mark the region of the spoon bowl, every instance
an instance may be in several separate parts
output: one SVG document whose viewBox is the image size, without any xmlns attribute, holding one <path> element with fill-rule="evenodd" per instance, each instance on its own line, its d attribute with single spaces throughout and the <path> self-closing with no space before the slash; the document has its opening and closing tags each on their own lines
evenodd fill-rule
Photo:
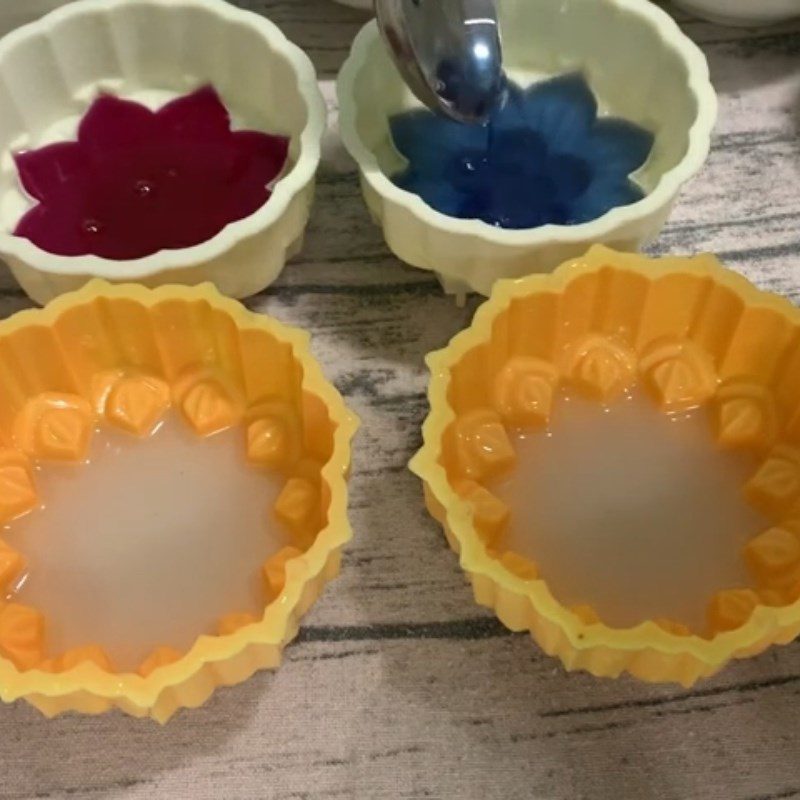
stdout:
<svg viewBox="0 0 800 800">
<path fill-rule="evenodd" d="M 492 109 L 503 99 L 505 82 L 499 24 L 494 0 L 374 0 L 378 24 L 395 64 L 409 87 L 419 100 L 432 109 L 460 122 L 473 123 L 485 122 Z"/>
</svg>

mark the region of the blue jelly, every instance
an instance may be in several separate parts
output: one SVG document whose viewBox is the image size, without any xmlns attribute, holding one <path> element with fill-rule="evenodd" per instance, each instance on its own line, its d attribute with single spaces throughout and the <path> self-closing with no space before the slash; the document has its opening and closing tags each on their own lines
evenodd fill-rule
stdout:
<svg viewBox="0 0 800 800">
<path fill-rule="evenodd" d="M 572 225 L 596 219 L 614 207 L 627 205 L 643 198 L 643 192 L 629 177 L 646 162 L 653 145 L 653 134 L 623 119 L 597 116 L 597 102 L 582 74 L 569 74 L 538 83 L 525 90 L 509 83 L 506 102 L 496 110 L 485 126 L 460 124 L 422 109 L 396 115 L 389 121 L 394 145 L 409 163 L 406 169 L 391 178 L 398 187 L 420 196 L 428 205 L 449 216 L 480 220 L 507 229 L 527 229 L 547 224 Z"/>
</svg>

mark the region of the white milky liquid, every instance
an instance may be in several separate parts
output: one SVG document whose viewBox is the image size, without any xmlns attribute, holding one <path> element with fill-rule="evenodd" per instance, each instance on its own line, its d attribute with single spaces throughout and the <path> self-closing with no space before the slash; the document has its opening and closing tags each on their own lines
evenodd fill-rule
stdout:
<svg viewBox="0 0 800 800">
<path fill-rule="evenodd" d="M 95 436 L 89 465 L 43 465 L 37 474 L 37 484 L 44 507 L 11 523 L 2 534 L 8 543 L 26 555 L 29 567 L 15 594 L 17 599 L 44 612 L 47 621 L 46 636 L 48 654 L 57 654 L 69 648 L 96 642 L 104 646 L 117 670 L 134 670 L 156 645 L 170 645 L 186 652 L 201 633 L 214 633 L 216 620 L 232 612 L 262 613 L 265 601 L 261 572 L 262 562 L 286 543 L 285 534 L 271 517 L 271 508 L 281 486 L 278 478 L 255 470 L 246 464 L 243 431 L 238 427 L 205 439 L 196 435 L 176 416 L 169 416 L 156 433 L 144 440 L 104 427 Z"/>
<path fill-rule="evenodd" d="M 514 471 L 491 489 L 512 508 L 505 545 L 537 562 L 555 597 L 566 606 L 589 603 L 609 625 L 627 627 L 650 618 L 666 617 L 703 631 L 707 603 L 717 589 L 749 585 L 740 548 L 767 524 L 743 499 L 742 487 L 756 465 L 748 455 L 721 450 L 715 443 L 707 410 L 667 416 L 646 397 L 637 392 L 605 409 L 597 402 L 566 396 L 556 406 L 549 431 L 516 434 L 518 461 Z"/>
</svg>

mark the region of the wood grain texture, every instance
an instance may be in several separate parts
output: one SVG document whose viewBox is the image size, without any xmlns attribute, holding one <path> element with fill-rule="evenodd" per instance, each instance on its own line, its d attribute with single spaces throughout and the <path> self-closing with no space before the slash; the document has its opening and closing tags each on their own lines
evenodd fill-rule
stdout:
<svg viewBox="0 0 800 800">
<path fill-rule="evenodd" d="M 775 800 L 800 796 L 800 643 L 734 665 L 691 692 L 567 674 L 524 636 L 511 634 L 476 607 L 440 532 L 423 510 L 419 484 L 406 470 L 426 410 L 423 353 L 442 345 L 470 319 L 476 300 L 459 310 L 430 275 L 404 267 L 390 256 L 363 207 L 352 168 L 332 135 L 320 176 L 318 198 L 304 251 L 271 289 L 248 304 L 313 332 L 315 353 L 362 419 L 352 482 L 352 517 L 357 535 L 345 558 L 342 575 L 314 609 L 280 670 L 218 694 L 201 710 L 180 713 L 166 729 L 118 715 L 46 721 L 24 704 L 0 708 L 0 798 L 157 798 L 324 800 L 331 798 L 455 798 L 649 800 Z M 800 298 L 800 23 L 753 31 L 724 29 L 679 16 L 682 25 L 707 53 L 722 103 L 713 152 L 703 173 L 685 192 L 654 252 L 715 251 L 761 286 Z M 267 14 L 313 56 L 334 113 L 332 80 L 364 16 L 326 0 L 239 0 L 239 4 Z M 0 276 L 0 309 L 5 315 L 28 304 L 5 271 Z"/>
</svg>

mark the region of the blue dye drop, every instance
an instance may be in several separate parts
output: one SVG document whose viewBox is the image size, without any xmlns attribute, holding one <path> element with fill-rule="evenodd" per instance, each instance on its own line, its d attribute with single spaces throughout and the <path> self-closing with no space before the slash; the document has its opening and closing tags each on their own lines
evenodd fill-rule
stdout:
<svg viewBox="0 0 800 800">
<path fill-rule="evenodd" d="M 418 195 L 431 207 L 449 216 L 482 220 L 494 226 L 512 229 L 527 229 L 547 224 L 572 225 L 598 218 L 614 207 L 631 204 L 643 198 L 643 191 L 628 177 L 645 163 L 653 146 L 653 135 L 640 127 L 619 118 L 597 118 L 597 102 L 582 74 L 568 74 L 536 84 L 525 90 L 509 82 L 506 101 L 483 126 L 461 124 L 421 109 L 404 113 L 389 120 L 395 148 L 408 160 L 408 167 L 391 178 L 398 187 Z"/>
</svg>

